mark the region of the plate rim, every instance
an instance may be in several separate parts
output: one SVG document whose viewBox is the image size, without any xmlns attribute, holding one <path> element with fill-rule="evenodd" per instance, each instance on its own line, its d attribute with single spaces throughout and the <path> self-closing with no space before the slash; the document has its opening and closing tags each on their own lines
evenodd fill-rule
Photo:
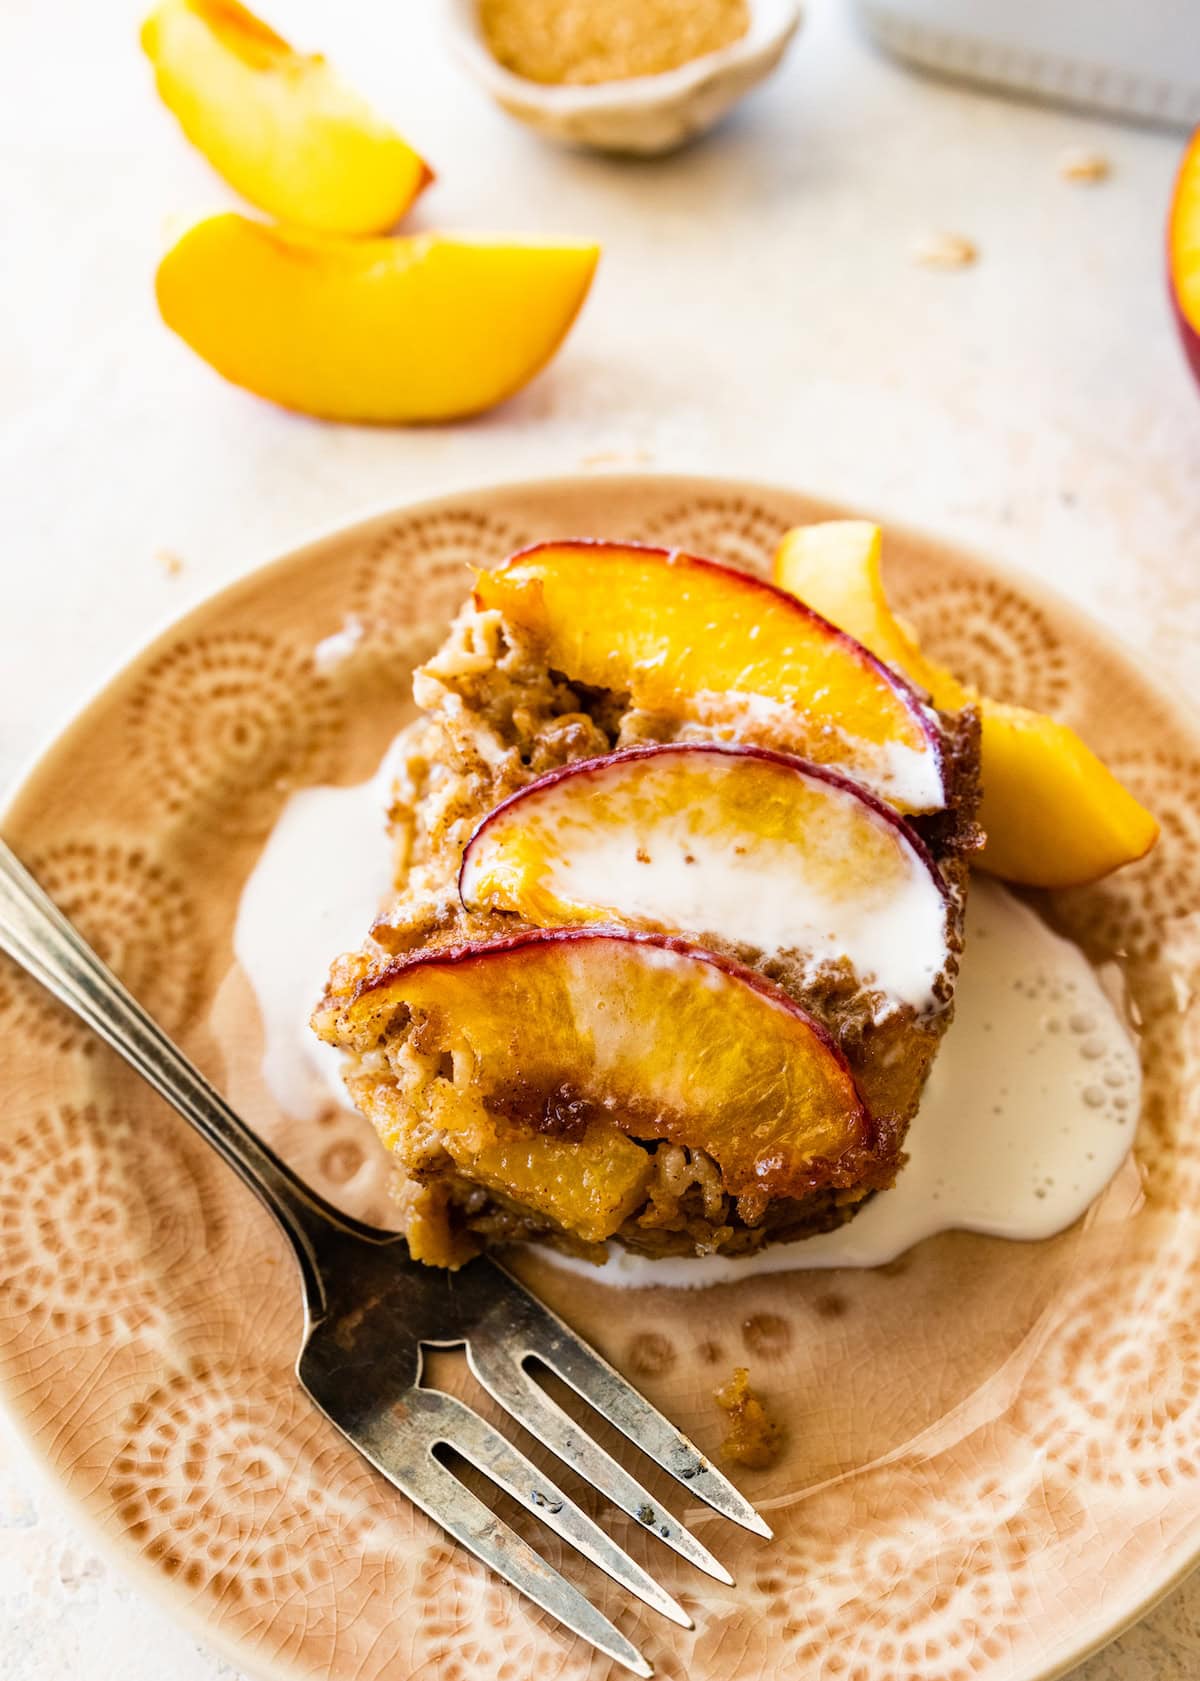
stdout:
<svg viewBox="0 0 1200 1681">
<path fill-rule="evenodd" d="M 802 498 L 829 509 L 828 517 L 868 519 L 934 553 L 945 552 L 980 576 L 1007 585 L 1132 669 L 1163 706 L 1177 713 L 1200 739 L 1200 701 L 1152 668 L 1148 652 L 1132 647 L 1088 610 L 1018 562 L 996 561 L 970 541 L 932 533 L 921 525 L 819 495 L 796 485 L 708 473 L 620 469 L 477 481 L 405 501 L 372 504 L 351 518 L 335 520 L 308 538 L 244 566 L 236 577 L 203 593 L 180 612 L 168 616 L 109 666 L 78 702 L 66 721 L 38 739 L 4 788 L 0 812 L 0 832 L 28 799 L 47 760 L 67 746 L 98 703 L 133 668 L 166 651 L 192 620 L 220 605 L 227 608 L 331 543 L 368 539 L 392 520 L 425 516 L 453 503 L 498 495 L 535 497 L 542 492 L 562 493 L 610 485 L 634 492 L 640 488 L 770 499 Z M 108 1532 L 43 1452 L 0 1381 L 0 1411 L 30 1461 L 35 1476 L 106 1561 L 126 1576 L 153 1605 L 255 1681 L 295 1681 L 290 1668 L 261 1663 L 257 1654 L 216 1627 L 136 1549 Z M 1200 1545 L 1190 1545 L 1149 1593 L 1102 1622 L 1078 1645 L 1048 1668 L 1013 1671 L 1007 1681 L 1060 1681 L 1137 1624 L 1200 1569 Z"/>
<path fill-rule="evenodd" d="M 23 801 L 28 785 L 50 753 L 63 745 L 92 709 L 131 667 L 165 651 L 193 617 L 218 605 L 231 605 L 244 593 L 331 542 L 351 538 L 399 516 L 420 517 L 449 502 L 501 494 L 535 493 L 541 489 L 568 490 L 594 485 L 678 485 L 682 491 L 712 491 L 771 497 L 797 497 L 826 506 L 831 516 L 864 519 L 931 550 L 950 551 L 982 576 L 1001 582 L 1019 581 L 1020 591 L 1051 614 L 1074 622 L 1075 628 L 1129 666 L 1165 706 L 1180 711 L 1200 738 L 1200 696 L 1175 687 L 1152 666 L 1149 653 L 1133 646 L 1091 612 L 1019 562 L 995 561 L 974 542 L 936 534 L 924 526 L 838 498 L 833 500 L 795 484 L 698 472 L 608 468 L 592 471 L 482 480 L 411 500 L 371 502 L 350 517 L 333 520 L 307 539 L 248 563 L 236 577 L 207 590 L 178 613 L 164 615 L 90 685 L 65 721 L 39 736 L 0 790 L 0 825 L 6 822 Z"/>
</svg>

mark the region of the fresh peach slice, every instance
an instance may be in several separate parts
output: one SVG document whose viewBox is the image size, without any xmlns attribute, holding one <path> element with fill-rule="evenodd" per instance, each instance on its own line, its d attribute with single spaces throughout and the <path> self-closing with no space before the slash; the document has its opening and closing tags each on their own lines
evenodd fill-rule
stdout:
<svg viewBox="0 0 1200 1681">
<path fill-rule="evenodd" d="M 554 929 L 399 958 L 357 992 L 342 1026 L 356 1045 L 379 1045 L 399 1013 L 421 1053 L 449 1059 L 462 1109 L 487 1111 L 501 1132 L 584 1140 L 610 1126 L 644 1141 L 665 1139 L 708 1151 L 718 1163 L 728 1192 L 792 1196 L 852 1180 L 871 1144 L 871 1125 L 847 1065 L 828 1034 L 782 991 L 749 969 L 667 936 L 621 930 Z"/>
<path fill-rule="evenodd" d="M 421 157 L 336 75 L 323 58 L 302 55 L 235 0 L 165 0 L 142 27 L 142 44 L 154 66 L 158 91 L 193 143 L 240 194 L 272 216 L 295 225 L 333 234 L 361 235 L 385 232 L 396 224 L 433 175 Z"/>
<path fill-rule="evenodd" d="M 954 711 L 966 704 L 965 692 L 950 675 L 925 660 L 912 630 L 890 608 L 882 580 L 882 528 L 864 520 L 835 520 L 798 527 L 785 534 L 775 556 L 773 575 L 776 585 L 806 603 L 861 642 L 887 664 L 907 674 L 917 685 L 931 694 L 937 706 Z"/>
<path fill-rule="evenodd" d="M 982 800 L 979 820 L 987 838 L 979 863 L 992 874 L 1024 885 L 1058 888 L 1089 882 L 1146 855 L 1159 835 L 1157 823 L 1072 729 L 1043 714 L 994 700 L 961 683 L 950 671 L 925 657 L 910 629 L 890 610 L 881 579 L 879 529 L 865 522 L 844 521 L 797 529 L 784 536 L 775 558 L 774 580 L 909 675 L 932 695 L 935 705 L 948 711 L 977 704 L 981 715 Z"/>
<path fill-rule="evenodd" d="M 1054 889 L 1091 882 L 1147 855 L 1158 837 L 1159 824 L 1069 726 L 1034 711 L 980 697 L 983 786 L 980 821 L 987 838 L 980 862 L 989 872 L 1016 883 Z"/>
<path fill-rule="evenodd" d="M 164 258 L 157 275 L 158 304 L 165 323 L 228 380 L 287 407 L 330 419 L 372 422 L 416 422 L 452 419 L 489 408 L 522 387 L 547 362 L 566 333 L 590 286 L 598 254 L 596 246 L 507 242 L 427 234 L 390 240 L 345 240 L 271 227 L 226 213 L 195 225 Z"/>
<path fill-rule="evenodd" d="M 1200 129 L 1196 130 L 1187 149 L 1177 178 L 1168 226 L 1168 266 L 1171 296 L 1185 351 L 1194 374 L 1200 380 Z"/>
<path fill-rule="evenodd" d="M 653 745 L 565 766 L 517 792 L 484 818 L 465 849 L 459 891 L 467 908 L 510 911 L 542 926 L 614 920 L 747 944 L 769 955 L 795 951 L 816 962 L 848 959 L 861 982 L 921 1011 L 933 1006 L 935 984 L 947 966 L 948 906 L 945 882 L 918 837 L 894 812 L 834 772 L 768 750 L 712 744 Z"/>
<path fill-rule="evenodd" d="M 500 610 L 539 639 L 550 666 L 573 681 L 629 695 L 637 708 L 700 724 L 722 738 L 754 740 L 842 768 L 896 806 L 913 811 L 939 810 L 945 804 L 940 735 L 936 721 L 910 687 L 864 648 L 788 595 L 759 579 L 689 554 L 631 544 L 580 541 L 539 545 L 516 555 L 494 572 L 478 575 L 476 605 Z"/>
</svg>

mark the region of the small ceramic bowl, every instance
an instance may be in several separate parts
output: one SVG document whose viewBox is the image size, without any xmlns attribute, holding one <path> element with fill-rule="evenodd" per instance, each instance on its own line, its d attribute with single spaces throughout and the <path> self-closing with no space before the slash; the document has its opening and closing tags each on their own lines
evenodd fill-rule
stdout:
<svg viewBox="0 0 1200 1681">
<path fill-rule="evenodd" d="M 451 45 L 465 67 L 505 111 L 558 143 L 614 152 L 649 155 L 672 151 L 716 124 L 739 99 L 776 67 L 797 29 L 802 15 L 799 0 L 750 0 L 750 27 L 740 40 L 663 73 L 589 85 L 542 84 L 514 74 L 492 56 L 479 23 L 477 0 L 444 0 Z"/>
</svg>

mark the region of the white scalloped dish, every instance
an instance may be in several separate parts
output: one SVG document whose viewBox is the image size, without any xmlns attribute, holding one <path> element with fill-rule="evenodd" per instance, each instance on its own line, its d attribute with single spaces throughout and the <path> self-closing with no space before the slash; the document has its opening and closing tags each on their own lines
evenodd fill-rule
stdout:
<svg viewBox="0 0 1200 1681">
<path fill-rule="evenodd" d="M 505 111 L 537 132 L 560 143 L 610 152 L 650 155 L 671 151 L 716 125 L 741 98 L 775 69 L 798 29 L 802 14 L 798 0 L 750 0 L 750 25 L 746 35 L 726 46 L 663 73 L 585 86 L 544 84 L 513 74 L 493 57 L 480 26 L 476 0 L 444 0 L 446 27 L 454 52 L 466 70 Z"/>
</svg>

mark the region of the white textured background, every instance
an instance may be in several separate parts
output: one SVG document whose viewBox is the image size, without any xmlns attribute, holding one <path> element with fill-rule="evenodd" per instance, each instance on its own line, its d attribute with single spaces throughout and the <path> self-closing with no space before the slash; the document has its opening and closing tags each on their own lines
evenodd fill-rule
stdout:
<svg viewBox="0 0 1200 1681">
<path fill-rule="evenodd" d="M 438 167 L 415 225 L 582 234 L 606 246 L 596 288 L 561 357 L 531 389 L 482 422 L 417 432 L 335 429 L 282 414 L 226 387 L 157 324 L 151 271 L 172 227 L 230 199 L 157 104 L 135 40 L 140 7 L 129 0 L 6 0 L 0 14 L 0 509 L 0 784 L 6 783 L 136 644 L 204 594 L 280 549 L 369 508 L 484 480 L 611 467 L 711 470 L 784 481 L 961 538 L 1059 585 L 1187 690 L 1200 696 L 1200 394 L 1188 379 L 1165 303 L 1162 231 L 1179 141 L 954 90 L 888 66 L 857 41 L 840 0 L 813 0 L 814 14 L 781 74 L 713 138 L 667 163 L 625 165 L 553 152 L 494 112 L 449 62 L 422 0 L 277 0 L 268 13 L 301 44 L 331 52 Z M 0 1423 L 0 1676 L 10 1681 L 208 1681 L 232 1673 L 98 1559 L 10 1432 Z M 1081 1672 L 1090 1681 L 1182 1681 L 1200 1674 L 1200 1587 L 1193 1583 Z M 976 267 L 947 274 L 914 265 L 912 243 L 936 230 L 967 234 L 980 247 Z M 1066 184 L 1057 169 L 1066 147 L 1103 151 L 1114 174 L 1095 188 Z"/>
</svg>

